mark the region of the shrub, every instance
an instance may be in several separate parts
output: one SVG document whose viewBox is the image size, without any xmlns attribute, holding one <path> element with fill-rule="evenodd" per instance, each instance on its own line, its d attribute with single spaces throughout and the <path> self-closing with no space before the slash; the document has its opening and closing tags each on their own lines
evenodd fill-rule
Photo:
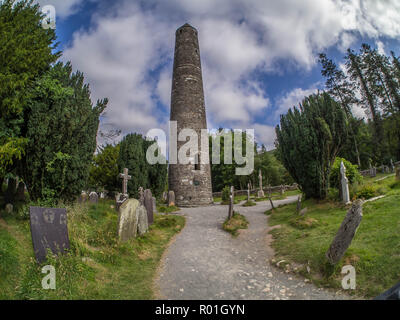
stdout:
<svg viewBox="0 0 400 320">
<path fill-rule="evenodd" d="M 340 186 L 340 181 L 341 177 L 340 172 L 340 167 L 342 160 L 346 168 L 346 176 L 348 179 L 350 184 L 351 184 L 362 181 L 362 177 L 358 170 L 358 166 L 353 164 L 345 159 L 344 158 L 336 157 L 334 163 L 331 168 L 330 179 L 330 183 L 331 187 L 339 188 Z"/>
<path fill-rule="evenodd" d="M 227 201 L 230 199 L 230 188 L 229 186 L 225 186 L 222 191 L 222 202 Z"/>
<path fill-rule="evenodd" d="M 376 190 L 373 186 L 369 185 L 363 187 L 356 193 L 356 197 L 359 199 L 368 199 L 373 198 L 377 194 Z"/>
</svg>

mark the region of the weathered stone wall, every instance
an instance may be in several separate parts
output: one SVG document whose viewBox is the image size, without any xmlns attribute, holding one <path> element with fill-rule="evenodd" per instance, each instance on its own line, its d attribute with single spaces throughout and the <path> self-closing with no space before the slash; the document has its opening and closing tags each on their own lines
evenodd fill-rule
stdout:
<svg viewBox="0 0 400 320">
<path fill-rule="evenodd" d="M 212 197 L 211 170 L 209 164 L 201 164 L 201 159 L 208 156 L 208 139 L 203 151 L 201 145 L 201 129 L 206 129 L 207 127 L 202 76 L 198 38 L 196 29 L 187 24 L 176 30 L 176 36 L 171 103 L 171 110 L 170 121 L 177 121 L 178 136 L 181 130 L 187 128 L 195 130 L 198 136 L 199 158 L 200 164 L 196 171 L 195 164 L 171 164 L 169 167 L 169 188 L 175 192 L 175 201 L 178 206 L 197 206 L 211 204 L 213 201 Z M 178 151 L 186 142 L 177 142 Z"/>
</svg>

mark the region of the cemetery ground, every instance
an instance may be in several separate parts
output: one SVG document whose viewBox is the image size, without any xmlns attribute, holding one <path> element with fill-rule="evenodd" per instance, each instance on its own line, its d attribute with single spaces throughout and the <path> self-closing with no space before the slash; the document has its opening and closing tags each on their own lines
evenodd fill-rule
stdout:
<svg viewBox="0 0 400 320">
<path fill-rule="evenodd" d="M 296 214 L 296 203 L 289 204 L 275 210 L 269 217 L 269 226 L 275 226 L 271 233 L 274 239 L 272 245 L 276 253 L 274 261 L 280 268 L 301 274 L 312 281 L 317 285 L 323 287 L 340 288 L 343 276 L 340 271 L 344 265 L 352 265 L 356 271 L 356 290 L 349 290 L 348 293 L 369 298 L 375 297 L 398 283 L 400 276 L 398 269 L 400 261 L 400 182 L 395 180 L 394 175 L 379 174 L 375 178 L 364 177 L 364 184 L 353 191 L 352 198 L 357 193 L 366 198 L 384 195 L 384 197 L 373 201 L 364 203 L 362 221 L 350 246 L 341 261 L 333 268 L 326 261 L 325 255 L 350 206 L 345 206 L 329 200 L 325 201 L 307 200 L 302 202 L 302 208 L 308 208 L 303 218 Z"/>
<path fill-rule="evenodd" d="M 43 265 L 53 265 L 56 270 L 56 290 L 43 290 L 40 283 L 45 275 L 41 273 L 41 266 L 34 259 L 30 229 L 29 220 L 21 220 L 18 216 L 1 212 L 0 227 L 0 299 L 133 299 L 153 299 L 153 278 L 162 255 L 171 238 L 183 228 L 185 221 L 183 217 L 172 215 L 155 215 L 154 224 L 150 226 L 149 232 L 143 236 L 123 243 L 118 242 L 116 233 L 118 214 L 111 206 L 115 201 L 100 200 L 98 204 L 77 204 L 72 207 L 67 207 L 69 236 L 71 249 L 69 254 L 58 258 L 50 257 Z"/>
</svg>

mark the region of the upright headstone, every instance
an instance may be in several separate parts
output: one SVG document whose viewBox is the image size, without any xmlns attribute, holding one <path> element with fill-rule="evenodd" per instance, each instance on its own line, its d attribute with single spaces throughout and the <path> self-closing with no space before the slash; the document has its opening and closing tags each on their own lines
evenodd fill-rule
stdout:
<svg viewBox="0 0 400 320">
<path fill-rule="evenodd" d="M 233 217 L 234 207 L 234 188 L 235 187 L 231 186 L 230 191 L 230 200 L 229 204 L 228 219 L 231 219 Z"/>
<path fill-rule="evenodd" d="M 6 213 L 11 214 L 13 211 L 13 205 L 9 203 L 7 205 L 6 203 L 5 209 Z"/>
<path fill-rule="evenodd" d="M 136 213 L 136 214 L 138 218 L 138 231 L 139 237 L 147 232 L 148 232 L 149 223 L 148 222 L 148 214 L 145 207 L 142 205 L 141 205 L 137 208 Z"/>
<path fill-rule="evenodd" d="M 168 206 L 175 206 L 175 195 L 174 190 L 173 192 L 172 190 L 168 192 Z"/>
<path fill-rule="evenodd" d="M 128 197 L 128 182 L 131 178 L 131 176 L 127 174 L 129 170 L 126 168 L 124 168 L 123 173 L 120 173 L 119 176 L 122 180 L 123 178 L 122 187 L 122 192 L 123 196 Z"/>
<path fill-rule="evenodd" d="M 92 191 L 89 195 L 89 199 L 91 203 L 97 204 L 98 202 L 98 195 L 97 193 L 93 191 L 93 193 Z"/>
<path fill-rule="evenodd" d="M 143 204 L 145 208 L 146 208 L 148 220 L 148 224 L 149 226 L 153 223 L 154 219 L 153 212 L 153 199 L 152 194 L 150 189 L 146 189 L 144 192 L 143 199 L 144 197 Z"/>
<path fill-rule="evenodd" d="M 280 187 L 280 194 L 283 195 L 284 195 L 285 191 L 285 187 L 286 186 L 282 185 Z"/>
<path fill-rule="evenodd" d="M 395 168 L 392 158 L 390 161 L 390 169 L 391 173 L 394 173 L 395 172 Z"/>
<path fill-rule="evenodd" d="M 48 249 L 50 249 L 53 254 L 63 253 L 70 248 L 67 225 L 67 213 L 65 208 L 50 208 L 30 207 L 30 222 L 33 245 L 35 256 L 38 262 L 41 263 L 45 261 Z"/>
<path fill-rule="evenodd" d="M 153 207 L 153 212 L 156 213 L 157 212 L 156 199 L 155 197 L 152 197 Z"/>
<path fill-rule="evenodd" d="M 83 203 L 87 201 L 88 197 L 87 193 L 84 191 L 83 190 L 78 201 L 81 203 Z"/>
<path fill-rule="evenodd" d="M 346 176 L 346 169 L 342 160 L 340 167 L 341 179 L 341 188 L 342 202 L 346 204 L 349 204 L 350 202 L 350 196 L 349 191 L 348 180 Z"/>
<path fill-rule="evenodd" d="M 138 220 L 137 210 L 140 205 L 139 201 L 135 199 L 128 199 L 122 203 L 119 208 L 118 225 L 118 231 L 117 229 L 118 236 L 121 241 L 126 241 L 136 237 L 138 228 Z"/>
<path fill-rule="evenodd" d="M 261 198 L 265 197 L 263 189 L 262 180 L 262 173 L 260 168 L 259 173 L 259 186 L 260 190 L 258 192 L 258 197 Z"/>
<path fill-rule="evenodd" d="M 363 202 L 360 200 L 356 200 L 353 204 L 342 223 L 337 233 L 326 254 L 326 256 L 331 264 L 335 264 L 338 263 L 350 245 L 354 237 L 358 227 L 361 222 L 362 218 L 362 206 Z"/>
<path fill-rule="evenodd" d="M 142 206 L 144 203 L 144 191 L 143 187 L 139 187 L 138 191 L 139 195 L 139 201 Z"/>
<path fill-rule="evenodd" d="M 16 200 L 21 201 L 25 201 L 25 185 L 22 181 L 20 182 L 19 182 L 16 194 Z"/>
<path fill-rule="evenodd" d="M 247 202 L 250 202 L 250 183 L 248 183 L 247 187 L 248 185 L 247 192 Z"/>
<path fill-rule="evenodd" d="M 300 194 L 298 197 L 298 198 L 296 210 L 297 214 L 299 214 L 301 210 L 301 198 L 302 198 Z"/>
<path fill-rule="evenodd" d="M 168 199 L 168 194 L 165 190 L 162 195 L 162 201 L 165 203 L 167 203 Z"/>
</svg>

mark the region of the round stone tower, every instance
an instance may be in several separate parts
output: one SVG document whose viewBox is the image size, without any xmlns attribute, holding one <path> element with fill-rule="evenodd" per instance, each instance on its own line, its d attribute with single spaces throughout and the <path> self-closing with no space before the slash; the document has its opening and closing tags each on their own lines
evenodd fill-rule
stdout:
<svg viewBox="0 0 400 320">
<path fill-rule="evenodd" d="M 175 200 L 177 205 L 182 207 L 207 205 L 213 203 L 211 177 L 211 168 L 207 157 L 209 152 L 208 139 L 203 139 L 203 146 L 201 143 L 201 130 L 207 128 L 201 65 L 197 30 L 188 24 L 186 24 L 176 30 L 176 38 L 174 60 L 171 101 L 171 108 L 170 121 L 177 121 L 177 130 L 178 136 L 182 129 L 191 129 L 195 131 L 198 137 L 198 152 L 189 164 L 169 164 L 168 176 L 169 190 L 175 191 Z M 177 149 L 179 150 L 186 142 L 177 141 Z"/>
</svg>

